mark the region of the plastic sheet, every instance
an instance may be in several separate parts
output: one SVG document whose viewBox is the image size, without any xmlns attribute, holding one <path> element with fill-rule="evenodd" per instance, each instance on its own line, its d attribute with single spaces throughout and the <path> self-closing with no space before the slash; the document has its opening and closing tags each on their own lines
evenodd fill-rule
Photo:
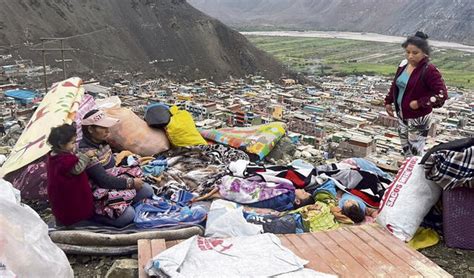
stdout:
<svg viewBox="0 0 474 278">
<path fill-rule="evenodd" d="M 48 228 L 36 212 L 26 205 L 20 204 L 19 199 L 19 191 L 13 188 L 11 184 L 2 179 L 0 182 L 0 265 L 3 265 L 18 277 L 73 277 L 73 271 L 64 252 L 55 245 L 48 236 Z"/>
</svg>

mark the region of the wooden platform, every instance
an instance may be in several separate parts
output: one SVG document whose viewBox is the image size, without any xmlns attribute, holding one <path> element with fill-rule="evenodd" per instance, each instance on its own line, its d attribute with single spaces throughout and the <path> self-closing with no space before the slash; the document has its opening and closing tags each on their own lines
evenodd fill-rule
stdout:
<svg viewBox="0 0 474 278">
<path fill-rule="evenodd" d="M 402 242 L 376 225 L 346 227 L 331 231 L 323 232 L 299 234 L 279 235 L 283 245 L 290 249 L 297 255 L 309 261 L 306 267 L 325 273 L 337 275 L 341 277 L 452 277 L 452 276 L 420 253 L 411 249 Z M 177 244 L 181 241 L 165 241 L 161 239 L 154 240 L 138 240 L 139 278 L 148 277 L 142 269 L 148 260 L 166 249 Z"/>
</svg>

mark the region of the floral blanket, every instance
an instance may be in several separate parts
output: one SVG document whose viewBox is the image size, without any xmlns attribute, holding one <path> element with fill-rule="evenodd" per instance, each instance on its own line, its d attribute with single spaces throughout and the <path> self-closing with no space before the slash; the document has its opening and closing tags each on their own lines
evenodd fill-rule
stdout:
<svg viewBox="0 0 474 278">
<path fill-rule="evenodd" d="M 251 204 L 256 202 L 270 199 L 293 190 L 294 192 L 294 187 L 291 181 L 285 179 L 272 176 L 259 175 L 247 178 L 241 178 L 230 176 L 224 176 L 218 186 L 220 194 L 224 199 L 243 204 Z"/>
<path fill-rule="evenodd" d="M 274 122 L 268 124 L 242 128 L 228 128 L 208 130 L 200 130 L 201 135 L 206 139 L 225 145 L 244 150 L 248 153 L 257 155 L 261 161 L 273 149 L 276 144 L 284 135 L 286 131 L 286 124 L 278 122 Z"/>
</svg>

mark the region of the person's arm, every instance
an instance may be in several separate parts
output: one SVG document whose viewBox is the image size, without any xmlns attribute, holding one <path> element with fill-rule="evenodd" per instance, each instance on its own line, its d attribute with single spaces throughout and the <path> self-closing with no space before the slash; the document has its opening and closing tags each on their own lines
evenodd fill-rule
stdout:
<svg viewBox="0 0 474 278">
<path fill-rule="evenodd" d="M 428 88 L 432 94 L 431 96 L 423 97 L 418 100 L 418 106 L 424 108 L 430 107 L 435 106 L 433 107 L 438 107 L 442 106 L 447 99 L 448 98 L 447 89 L 441 74 L 435 66 L 430 64 L 424 77 L 425 79 L 425 83 Z"/>
<path fill-rule="evenodd" d="M 384 101 L 384 105 L 387 113 L 389 116 L 394 117 L 394 113 L 392 105 L 394 102 L 394 93 L 396 89 L 396 79 L 399 74 L 400 70 L 400 68 L 398 68 L 395 74 L 395 76 L 390 87 L 389 91 L 386 96 Z"/>
<path fill-rule="evenodd" d="M 80 174 L 85 170 L 89 163 L 91 159 L 91 158 L 85 154 L 81 153 L 78 153 L 77 156 L 79 160 L 78 161 L 71 170 L 71 174 L 75 175 L 79 175 Z"/>
<path fill-rule="evenodd" d="M 192 199 L 191 202 L 195 202 L 207 200 L 219 198 L 221 198 L 221 196 L 219 192 L 219 188 L 217 187 L 215 187 L 208 193 L 202 196 L 198 197 Z"/>
<path fill-rule="evenodd" d="M 374 218 L 376 218 L 378 214 L 378 209 L 375 209 L 367 207 L 366 211 L 366 215 L 370 216 Z"/>
<path fill-rule="evenodd" d="M 100 163 L 98 163 L 89 167 L 86 171 L 87 175 L 100 187 L 106 189 L 112 189 L 121 190 L 133 188 L 133 179 L 119 178 L 108 174 L 104 168 Z"/>
</svg>

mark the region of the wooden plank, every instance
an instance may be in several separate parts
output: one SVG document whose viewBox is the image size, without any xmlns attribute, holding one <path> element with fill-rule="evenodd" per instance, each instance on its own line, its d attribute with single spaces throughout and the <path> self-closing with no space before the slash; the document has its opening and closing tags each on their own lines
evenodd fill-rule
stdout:
<svg viewBox="0 0 474 278">
<path fill-rule="evenodd" d="M 351 256 L 362 266 L 374 277 L 387 276 L 387 273 L 380 267 L 381 265 L 376 263 L 370 256 L 373 250 L 367 250 L 364 252 L 357 248 L 354 243 L 348 240 L 340 233 L 339 229 L 332 231 L 326 234 L 334 241 Z"/>
<path fill-rule="evenodd" d="M 305 265 L 305 267 L 325 273 L 337 274 L 331 269 L 331 267 L 327 265 L 315 249 L 310 248 L 310 246 L 302 239 L 300 235 L 292 234 L 286 235 L 280 237 L 285 237 L 304 255 L 301 257 L 309 261 L 309 263 Z"/>
<path fill-rule="evenodd" d="M 391 264 L 392 263 L 379 253 L 377 249 L 373 248 L 353 233 L 350 228 L 345 227 L 338 229 L 338 233 L 347 240 L 363 254 L 367 256 L 373 263 L 372 268 L 376 270 L 378 277 L 380 273 L 382 276 L 395 277 L 399 277 L 402 273 L 399 268 Z M 414 275 L 418 273 L 414 271 L 411 273 L 407 273 L 407 276 Z"/>
<path fill-rule="evenodd" d="M 385 257 L 391 264 L 395 266 L 403 273 L 409 273 L 410 276 L 422 277 L 422 275 L 407 263 L 400 258 L 395 254 L 388 248 L 383 245 L 378 241 L 368 234 L 362 229 L 357 226 L 351 227 L 350 231 L 355 235 L 365 242 L 372 248 L 378 251 L 378 253 Z"/>
<path fill-rule="evenodd" d="M 151 241 L 151 246 L 152 258 L 158 255 L 162 252 L 167 249 L 166 244 L 164 239 L 154 239 L 152 240 Z"/>
<path fill-rule="evenodd" d="M 453 277 L 440 267 L 419 252 L 408 247 L 405 243 L 386 231 L 384 231 L 379 228 L 375 228 L 372 226 L 367 226 L 362 228 L 371 232 L 372 237 L 384 237 L 383 244 L 388 245 L 393 245 L 392 249 L 396 250 L 397 254 L 404 259 L 409 263 L 411 262 L 414 268 L 424 275 L 428 277 Z"/>
<path fill-rule="evenodd" d="M 372 275 L 368 271 L 343 249 L 334 241 L 326 234 L 330 232 L 320 232 L 318 233 L 314 233 L 313 236 L 332 253 L 343 262 L 346 267 L 350 270 L 350 274 L 346 277 L 369 277 Z"/>
<path fill-rule="evenodd" d="M 180 240 L 172 240 L 170 241 L 166 241 L 166 249 L 170 248 L 180 243 L 182 241 Z"/>
<path fill-rule="evenodd" d="M 339 275 L 350 275 L 350 270 L 332 253 L 324 246 L 323 246 L 315 236 L 315 233 L 305 233 L 300 236 L 306 244 L 313 250 L 319 254 L 323 262 L 327 264 L 332 270 L 330 273 L 335 273 Z"/>
<path fill-rule="evenodd" d="M 146 264 L 152 257 L 151 245 L 151 241 L 147 239 L 140 239 L 137 244 L 138 246 L 138 266 L 139 278 L 147 278 L 148 276 L 145 271 L 144 268 Z"/>
<path fill-rule="evenodd" d="M 280 240 L 283 246 L 287 247 L 289 249 L 298 256 L 304 259 L 305 259 L 304 254 L 299 250 L 298 249 L 289 239 L 281 235 Z"/>
</svg>

